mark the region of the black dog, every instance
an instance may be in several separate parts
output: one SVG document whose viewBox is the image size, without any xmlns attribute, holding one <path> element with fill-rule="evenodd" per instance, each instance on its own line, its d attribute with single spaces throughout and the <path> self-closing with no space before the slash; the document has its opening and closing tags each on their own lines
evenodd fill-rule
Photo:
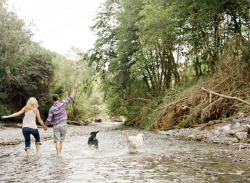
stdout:
<svg viewBox="0 0 250 183">
<path fill-rule="evenodd" d="M 97 132 L 91 132 L 90 135 L 91 135 L 88 140 L 88 144 L 90 148 L 93 147 L 97 149 L 98 149 L 98 139 L 96 138 L 96 134 L 100 131 L 95 131 Z"/>
</svg>

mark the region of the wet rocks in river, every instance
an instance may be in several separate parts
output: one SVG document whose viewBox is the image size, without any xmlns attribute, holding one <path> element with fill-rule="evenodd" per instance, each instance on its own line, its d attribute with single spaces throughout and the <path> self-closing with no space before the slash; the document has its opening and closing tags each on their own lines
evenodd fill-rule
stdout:
<svg viewBox="0 0 250 183">
<path fill-rule="evenodd" d="M 246 144 L 245 148 L 250 150 L 250 115 L 246 116 L 247 115 L 239 115 L 237 117 L 225 120 L 226 121 L 221 120 L 220 122 L 216 121 L 215 120 L 214 124 L 212 120 L 209 124 L 203 124 L 198 127 L 194 128 L 184 129 L 180 129 L 172 130 L 161 132 L 160 133 L 167 135 L 177 136 L 181 136 L 187 139 L 197 141 L 202 141 L 212 143 L 225 144 L 229 145 L 236 144 Z"/>
<path fill-rule="evenodd" d="M 236 156 L 238 155 L 232 154 L 231 153 L 230 158 L 234 159 L 233 160 L 233 162 L 250 162 L 250 159 L 248 159 L 241 157 Z"/>
<path fill-rule="evenodd" d="M 102 120 L 100 119 L 96 119 L 93 121 L 98 122 L 102 122 Z"/>
</svg>

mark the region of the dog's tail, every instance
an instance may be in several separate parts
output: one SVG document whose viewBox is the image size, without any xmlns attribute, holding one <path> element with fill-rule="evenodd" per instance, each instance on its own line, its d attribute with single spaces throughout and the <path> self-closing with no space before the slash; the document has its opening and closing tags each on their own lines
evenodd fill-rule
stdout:
<svg viewBox="0 0 250 183">
<path fill-rule="evenodd" d="M 127 130 L 125 130 L 125 131 L 127 142 L 129 142 L 129 140 Z"/>
</svg>

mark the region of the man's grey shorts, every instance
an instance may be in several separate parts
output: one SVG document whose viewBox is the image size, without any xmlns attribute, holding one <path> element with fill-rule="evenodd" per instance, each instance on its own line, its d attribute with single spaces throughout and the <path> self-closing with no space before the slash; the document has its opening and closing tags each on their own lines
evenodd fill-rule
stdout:
<svg viewBox="0 0 250 183">
<path fill-rule="evenodd" d="M 63 142 L 65 138 L 67 131 L 67 125 L 68 124 L 64 123 L 53 127 L 54 135 L 54 141 L 55 143 L 61 141 L 59 142 Z"/>
</svg>

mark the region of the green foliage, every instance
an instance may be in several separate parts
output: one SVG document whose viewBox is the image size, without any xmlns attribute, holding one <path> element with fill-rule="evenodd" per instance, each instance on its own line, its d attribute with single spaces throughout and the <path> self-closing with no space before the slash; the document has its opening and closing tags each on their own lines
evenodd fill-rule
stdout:
<svg viewBox="0 0 250 183">
<path fill-rule="evenodd" d="M 96 18 L 96 22 L 92 29 L 98 33 L 99 38 L 95 44 L 95 48 L 85 55 L 91 66 L 102 74 L 102 85 L 111 115 L 125 115 L 138 122 L 138 116 L 132 114 L 142 113 L 142 108 L 150 103 L 145 101 L 150 100 L 154 101 L 163 94 L 166 94 L 168 103 L 175 98 L 175 94 L 170 96 L 164 92 L 174 91 L 178 93 L 196 83 L 201 76 L 213 74 L 220 63 L 226 51 L 228 43 L 237 35 L 244 39 L 245 49 L 235 49 L 235 55 L 241 55 L 246 61 L 249 56 L 247 49 L 249 33 L 248 29 L 249 13 L 248 14 L 249 2 L 242 0 L 211 0 L 213 1 L 175 0 L 166 1 L 150 0 L 143 1 L 129 0 L 116 1 L 114 0 L 107 0 L 103 5 L 101 10 Z M 146 114 L 154 114 L 146 110 Z"/>
<path fill-rule="evenodd" d="M 116 39 L 117 30 L 116 32 L 117 22 L 117 13 L 120 8 L 120 5 L 118 0 L 107 0 L 101 7 L 100 11 L 97 15 L 95 19 L 95 23 L 91 28 L 98 36 L 98 38 L 93 49 L 89 50 L 89 52 L 85 54 L 83 60 L 89 59 L 88 60 L 90 65 L 98 71 L 100 71 L 103 76 L 104 77 L 105 77 L 107 69 L 107 64 L 109 64 L 110 60 L 114 59 L 117 55 L 116 50 L 116 45 L 117 37 Z"/>
<path fill-rule="evenodd" d="M 12 114 L 16 112 L 18 111 L 16 110 L 15 110 L 7 106 L 9 105 L 6 104 L 0 104 L 0 116 L 3 116 Z M 17 122 L 18 122 L 22 121 L 22 117 L 20 115 L 19 117 L 13 118 L 9 118 L 8 121 Z M 5 119 L 4 121 L 6 121 Z"/>
<path fill-rule="evenodd" d="M 15 13 L 8 10 L 8 5 L 1 3 L 0 10 L 0 80 L 1 84 L 0 87 L 0 102 L 10 106 L 18 110 L 24 106 L 29 97 L 35 97 L 38 99 L 40 106 L 46 103 L 47 99 L 46 97 L 49 91 L 49 86 L 52 79 L 53 68 L 51 64 L 52 54 L 48 51 L 42 48 L 38 44 L 31 41 L 32 33 L 26 25 L 25 25 L 23 20 L 19 19 Z"/>
<path fill-rule="evenodd" d="M 106 110 L 106 105 L 103 101 L 103 93 L 100 89 L 99 84 L 100 86 L 100 76 L 96 74 L 94 70 L 88 66 L 87 62 L 83 60 L 79 61 L 73 61 L 69 60 L 62 56 L 57 55 L 53 58 L 54 72 L 54 78 L 51 89 L 51 92 L 59 95 L 61 101 L 69 97 L 72 91 L 73 84 L 77 82 L 78 86 L 77 91 L 73 102 L 71 102 L 67 109 L 68 115 L 68 120 L 78 121 L 82 121 L 87 118 L 98 118 L 102 117 L 107 119 L 108 117 Z"/>
<path fill-rule="evenodd" d="M 96 24 L 91 28 L 99 34 L 99 38 L 96 42 L 95 49 L 89 51 L 86 58 L 93 67 L 102 74 L 103 89 L 105 93 L 105 98 L 109 105 L 110 114 L 121 113 L 124 109 L 119 108 L 121 99 L 133 92 L 132 90 L 137 82 L 131 75 L 130 67 L 135 63 L 130 59 L 134 53 L 139 50 L 139 45 L 138 29 L 135 25 L 139 18 L 138 14 L 142 5 L 142 1 L 121 1 L 107 0 L 102 7 L 103 7 L 96 17 Z"/>
<path fill-rule="evenodd" d="M 0 105 L 0 116 L 9 115 L 11 114 L 11 110 L 9 110 L 7 106 L 3 105 Z"/>
</svg>

